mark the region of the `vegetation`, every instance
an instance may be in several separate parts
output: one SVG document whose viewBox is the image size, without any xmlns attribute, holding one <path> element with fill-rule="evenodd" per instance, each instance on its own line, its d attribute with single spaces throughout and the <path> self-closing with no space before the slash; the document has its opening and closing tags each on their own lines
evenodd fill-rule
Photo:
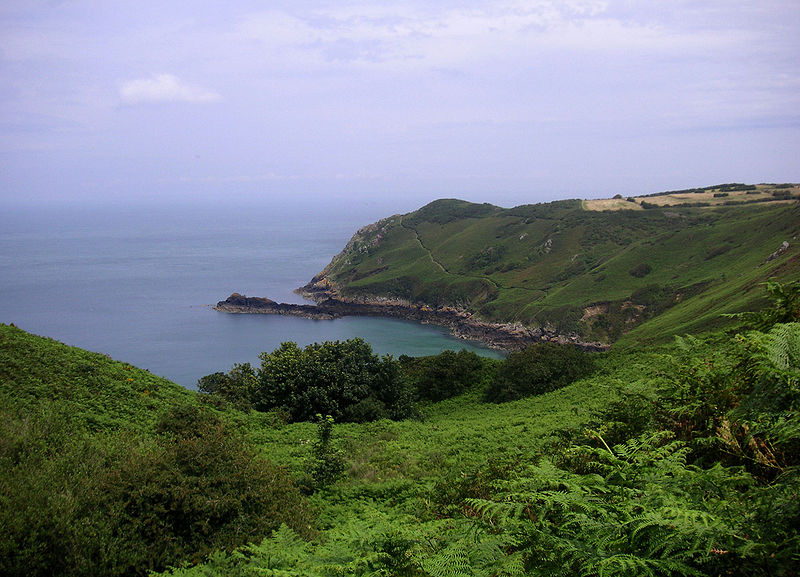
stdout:
<svg viewBox="0 0 800 577">
<path fill-rule="evenodd" d="M 391 217 L 361 230 L 321 274 L 340 298 L 391 298 L 423 306 L 461 309 L 486 320 L 541 327 L 586 340 L 665 343 L 675 334 L 718 329 L 731 322 L 723 314 L 760 307 L 764 301 L 760 286 L 770 278 L 786 283 L 800 278 L 800 261 L 796 239 L 800 232 L 800 204 L 792 200 L 799 187 L 732 183 L 690 191 L 674 191 L 632 200 L 610 199 L 616 210 L 585 210 L 591 201 L 561 201 L 507 209 L 455 200 L 438 200 L 410 214 Z M 633 298 L 645 288 L 664 297 L 658 302 L 636 303 Z M 773 259 L 769 257 L 786 242 L 789 246 Z M 651 210 L 620 210 L 621 205 Z"/>
<path fill-rule="evenodd" d="M 292 421 L 307 421 L 320 414 L 328 415 L 337 421 L 361 422 L 385 418 L 399 419 L 411 416 L 413 393 L 401 376 L 397 361 L 388 356 L 381 358 L 374 354 L 370 345 L 360 338 L 343 341 L 316 343 L 301 349 L 294 342 L 284 342 L 276 351 L 261 353 L 261 366 L 256 371 L 248 364 L 236 365 L 229 374 L 215 373 L 202 378 L 198 384 L 200 390 L 220 396 L 240 407 L 251 407 L 260 411 L 280 410 L 288 414 Z"/>
<path fill-rule="evenodd" d="M 475 384 L 484 381 L 484 373 L 491 370 L 491 362 L 470 351 L 462 350 L 458 352 L 445 351 L 438 355 L 432 356 L 415 358 L 401 355 L 400 360 L 403 373 L 410 382 L 415 391 L 418 399 L 437 402 L 462 394 Z"/>
<path fill-rule="evenodd" d="M 393 286 L 411 295 L 435 289 L 470 306 L 523 318 L 521 290 L 539 306 L 531 318 L 619 338 L 607 353 L 587 353 L 573 346 L 542 343 L 495 361 L 462 351 L 421 358 L 380 358 L 360 339 L 299 347 L 292 342 L 262 354 L 260 367 L 243 364 L 202 378 L 196 393 L 129 365 L 0 324 L 0 575 L 331 576 L 705 576 L 793 576 L 800 573 L 800 297 L 795 248 L 781 244 L 798 229 L 797 206 L 789 204 L 708 211 L 693 209 L 669 217 L 659 209 L 593 219 L 575 201 L 505 209 L 442 200 L 413 215 L 389 219 L 353 240 L 350 256 L 333 264 L 343 275 L 374 266 L 408 266 Z M 388 281 L 376 272 L 347 281 L 366 290 Z M 663 338 L 677 328 L 712 327 L 712 331 Z M 735 183 L 709 192 L 753 192 Z M 644 279 L 629 273 L 644 262 L 652 268 Z M 472 257 L 497 252 L 499 261 Z"/>
<path fill-rule="evenodd" d="M 791 576 L 800 571 L 800 421 L 800 360 L 799 283 L 768 285 L 771 306 L 739 317 L 740 331 L 683 337 L 668 345 L 590 355 L 568 346 L 540 345 L 495 362 L 462 352 L 396 362 L 408 383 L 434 383 L 437 374 L 454 381 L 433 394 L 446 400 L 426 399 L 413 420 L 336 423 L 330 415 L 292 424 L 271 414 L 214 401 L 219 395 L 190 393 L 130 366 L 1 326 L 0 371 L 3 376 L 0 448 L 0 573 L 12 575 L 135 575 L 164 569 L 170 575 L 666 575 Z M 87 365 L 108 380 L 85 384 L 88 394 L 105 391 L 90 420 L 62 384 L 77 392 Z M 485 401 L 498 382 L 541 383 L 522 392 L 534 395 L 498 404 Z M 132 385 L 141 377 L 158 386 L 162 410 L 147 409 L 149 397 Z M 301 496 L 293 476 L 311 498 Z"/>
<path fill-rule="evenodd" d="M 386 480 L 369 479 L 352 468 L 349 475 L 318 495 L 327 520 L 318 537 L 307 541 L 285 526 L 266 539 L 232 554 L 215 554 L 204 565 L 171 571 L 172 575 L 483 575 L 694 575 L 791 576 L 800 571 L 800 468 L 800 424 L 796 416 L 800 397 L 800 324 L 775 322 L 759 331 L 747 329 L 733 336 L 720 333 L 679 339 L 673 344 L 646 351 L 616 351 L 597 358 L 597 372 L 553 393 L 502 405 L 485 405 L 478 427 L 470 428 L 463 419 L 450 434 L 462 437 L 452 442 L 466 459 L 429 473 L 406 471 Z M 476 413 L 475 397 L 469 394 L 432 406 L 425 422 L 392 427 L 392 438 L 406 437 L 416 452 L 426 452 L 425 437 L 447 422 Z M 545 411 L 548 397 L 565 401 L 568 393 L 595 406 L 589 415 L 577 418 Z M 360 458 L 357 447 L 374 435 L 375 429 L 357 431 L 350 426 L 340 433 L 359 436 L 346 457 L 352 462 Z M 511 435 L 506 427 L 511 419 L 533 425 L 544 420 L 551 434 L 533 428 Z M 475 440 L 495 429 L 504 429 L 488 451 Z M 514 441 L 532 435 L 538 440 L 522 449 Z M 597 404 L 590 394 L 600 389 L 605 399 Z"/>
<path fill-rule="evenodd" d="M 15 328 L 0 324 L 0 571 L 2 575 L 145 575 L 148 571 L 200 560 L 211 551 L 231 549 L 262 538 L 284 523 L 299 534 L 309 536 L 312 516 L 291 475 L 266 460 L 233 426 L 203 406 L 196 394 L 126 364 L 27 334 Z"/>
<path fill-rule="evenodd" d="M 512 353 L 499 367 L 496 375 L 486 389 L 486 400 L 493 402 L 503 402 L 520 399 L 532 395 L 538 395 L 559 389 L 589 374 L 594 369 L 594 361 L 591 355 L 574 346 L 551 343 L 533 344 L 522 351 Z"/>
</svg>

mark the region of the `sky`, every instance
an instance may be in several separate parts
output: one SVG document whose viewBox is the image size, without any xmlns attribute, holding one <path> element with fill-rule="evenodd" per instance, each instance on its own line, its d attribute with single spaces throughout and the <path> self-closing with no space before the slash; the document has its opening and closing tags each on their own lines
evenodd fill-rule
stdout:
<svg viewBox="0 0 800 577">
<path fill-rule="evenodd" d="M 455 197 L 507 206 L 558 199 L 640 194 L 730 182 L 800 182 L 800 4 L 795 0 L 609 0 L 519 1 L 325 0 L 193 2 L 0 0 L 0 204 L 118 203 L 188 201 L 243 202 L 284 198 L 396 199 L 416 205 L 438 198 Z"/>
</svg>

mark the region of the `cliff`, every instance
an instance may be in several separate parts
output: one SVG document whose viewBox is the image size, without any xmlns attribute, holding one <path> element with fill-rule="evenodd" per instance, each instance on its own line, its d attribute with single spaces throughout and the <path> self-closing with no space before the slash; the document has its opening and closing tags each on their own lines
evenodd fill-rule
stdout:
<svg viewBox="0 0 800 577">
<path fill-rule="evenodd" d="M 532 343 L 548 341 L 576 344 L 590 350 L 603 350 L 608 347 L 600 343 L 580 342 L 576 337 L 568 338 L 545 329 L 525 327 L 519 324 L 492 323 L 477 319 L 469 313 L 446 307 L 436 309 L 423 305 L 415 305 L 390 301 L 350 302 L 331 298 L 328 294 L 311 284 L 298 290 L 305 295 L 313 294 L 317 305 L 305 305 L 278 303 L 268 298 L 250 297 L 234 293 L 225 300 L 218 302 L 214 309 L 223 312 L 231 313 L 287 315 L 318 320 L 329 320 L 346 316 L 370 316 L 408 320 L 445 327 L 456 337 L 480 342 L 492 348 L 509 351 L 521 349 Z"/>
</svg>

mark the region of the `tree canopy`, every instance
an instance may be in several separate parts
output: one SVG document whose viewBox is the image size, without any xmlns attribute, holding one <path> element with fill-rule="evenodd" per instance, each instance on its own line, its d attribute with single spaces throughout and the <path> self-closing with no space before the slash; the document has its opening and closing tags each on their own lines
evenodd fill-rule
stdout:
<svg viewBox="0 0 800 577">
<path fill-rule="evenodd" d="M 259 411 L 285 410 L 293 421 L 310 421 L 318 414 L 329 415 L 337 422 L 362 422 L 383 418 L 400 419 L 411 415 L 413 403 L 413 390 L 402 376 L 398 362 L 390 356 L 379 357 L 363 339 L 356 338 L 351 340 L 316 343 L 300 348 L 295 342 L 285 342 L 272 352 L 265 352 L 260 355 L 261 365 L 255 370 L 249 364 L 237 365 L 229 374 L 217 373 L 202 378 L 198 384 L 201 391 L 218 394 L 238 404 L 246 404 Z"/>
</svg>

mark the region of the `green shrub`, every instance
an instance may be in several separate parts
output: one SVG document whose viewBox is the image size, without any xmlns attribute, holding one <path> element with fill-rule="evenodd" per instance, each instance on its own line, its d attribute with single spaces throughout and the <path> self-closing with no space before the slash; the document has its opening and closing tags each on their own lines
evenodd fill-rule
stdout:
<svg viewBox="0 0 800 577">
<path fill-rule="evenodd" d="M 637 278 L 642 278 L 646 276 L 652 272 L 652 268 L 649 264 L 645 263 L 640 263 L 630 270 L 629 274 Z"/>
<path fill-rule="evenodd" d="M 726 243 L 712 248 L 708 249 L 705 256 L 705 260 L 710 260 L 715 257 L 724 254 L 733 248 L 732 245 Z"/>
<path fill-rule="evenodd" d="M 229 373 L 218 372 L 202 377 L 198 382 L 198 390 L 225 399 L 238 409 L 246 411 L 252 409 L 252 400 L 256 387 L 257 382 L 255 372 L 249 363 L 236 364 Z"/>
<path fill-rule="evenodd" d="M 312 447 L 312 453 L 307 468 L 311 483 L 310 489 L 318 489 L 331 484 L 341 477 L 345 469 L 345 460 L 342 452 L 333 446 L 332 439 L 334 420 L 330 415 L 323 416 L 318 414 L 316 418 L 317 422 L 317 438 Z"/>
<path fill-rule="evenodd" d="M 216 373 L 200 378 L 198 388 L 209 395 L 229 401 L 237 408 L 245 410 L 254 409 L 264 412 L 279 410 L 289 415 L 289 421 L 310 421 L 318 414 L 326 414 L 341 422 L 365 422 L 383 418 L 400 419 L 410 416 L 413 411 L 413 391 L 401 374 L 398 362 L 390 356 L 379 357 L 372 352 L 371 346 L 362 339 L 316 343 L 301 349 L 296 343 L 286 342 L 270 353 L 265 352 L 260 355 L 261 366 L 254 370 L 248 363 L 237 365 L 228 373 Z"/>
<path fill-rule="evenodd" d="M 351 340 L 316 343 L 301 349 L 294 343 L 286 342 L 273 352 L 260 354 L 262 362 L 256 374 L 257 382 L 252 398 L 253 407 L 261 411 L 282 408 L 289 412 L 293 421 L 309 421 L 319 414 L 331 415 L 337 422 L 361 422 L 383 418 L 400 419 L 411 415 L 413 407 L 413 391 L 401 376 L 398 362 L 389 356 L 379 357 L 372 352 L 371 346 L 361 338 Z"/>
<path fill-rule="evenodd" d="M 201 560 L 213 550 L 227 550 L 261 539 L 283 523 L 308 536 L 312 519 L 310 510 L 289 474 L 268 462 L 208 410 L 182 405 L 164 413 L 158 420 L 156 435 L 120 433 L 90 434 L 76 427 L 67 408 L 46 406 L 22 419 L 8 412 L 1 416 L 0 445 L 0 575 L 146 575 L 149 571 Z"/>
<path fill-rule="evenodd" d="M 463 350 L 456 352 L 448 350 L 434 356 L 413 358 L 405 356 L 400 358 L 402 370 L 415 390 L 419 398 L 429 401 L 439 401 L 459 395 L 472 386 L 480 382 L 483 374 L 484 362 L 475 352 Z"/>
<path fill-rule="evenodd" d="M 593 356 L 577 347 L 546 342 L 532 345 L 522 351 L 511 353 L 505 361 L 499 364 L 496 376 L 487 389 L 486 400 L 493 402 L 505 402 L 552 391 L 565 386 L 578 379 L 591 373 L 594 368 Z"/>
</svg>

